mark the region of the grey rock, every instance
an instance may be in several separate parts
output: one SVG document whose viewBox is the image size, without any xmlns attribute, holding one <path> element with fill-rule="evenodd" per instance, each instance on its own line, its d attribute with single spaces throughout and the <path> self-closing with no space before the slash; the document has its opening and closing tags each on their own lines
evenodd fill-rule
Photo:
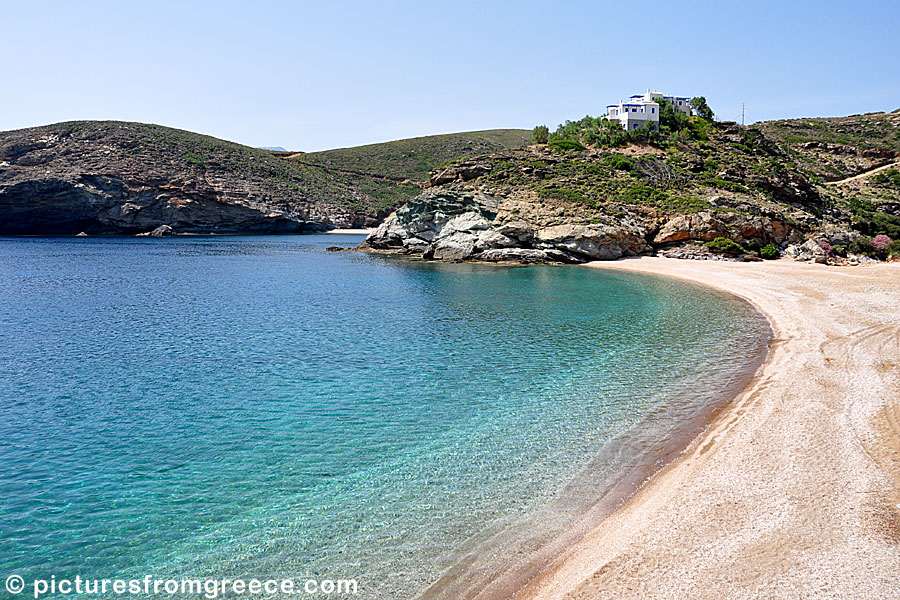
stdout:
<svg viewBox="0 0 900 600">
<path fill-rule="evenodd" d="M 847 246 L 860 237 L 861 233 L 853 231 L 849 231 L 833 226 L 825 226 L 815 237 L 827 242 L 833 246 Z"/>
<path fill-rule="evenodd" d="M 166 224 L 167 225 L 162 225 L 156 228 L 151 231 L 138 234 L 137 233 L 137 237 L 159 237 L 170 236 L 175 234 L 174 230 L 171 226 Z"/>
<path fill-rule="evenodd" d="M 556 262 L 561 262 L 544 251 L 536 249 L 516 248 L 504 248 L 487 250 L 478 255 L 478 260 L 489 262 L 509 262 L 529 264 L 542 264 Z"/>
<path fill-rule="evenodd" d="M 522 219 L 513 219 L 502 224 L 497 227 L 497 232 L 505 236 L 516 239 L 520 242 L 529 243 L 533 240 L 534 234 L 531 226 Z"/>
<path fill-rule="evenodd" d="M 440 260 L 463 260 L 470 257 L 475 251 L 476 244 L 485 249 L 506 244 L 505 237 L 490 229 L 498 211 L 496 198 L 482 194 L 470 193 L 455 193 L 437 189 L 427 191 L 410 201 L 390 216 L 366 238 L 362 247 L 380 250 L 391 250 L 409 254 L 420 254 Z"/>
<path fill-rule="evenodd" d="M 791 244 L 785 250 L 785 255 L 797 261 L 823 263 L 827 263 L 827 255 L 824 250 L 820 247 L 818 243 L 813 240 L 808 240 L 802 244 Z"/>
<path fill-rule="evenodd" d="M 542 248 L 552 248 L 588 260 L 611 260 L 626 256 L 632 256 L 652 251 L 643 236 L 644 231 L 606 225 L 556 225 L 539 230 L 536 235 L 537 244 Z"/>
<path fill-rule="evenodd" d="M 480 252 L 490 249 L 494 249 L 511 248 L 519 245 L 519 241 L 511 238 L 495 230 L 488 230 L 479 235 L 475 244 L 475 250 Z"/>
<path fill-rule="evenodd" d="M 583 225 L 554 225 L 539 227 L 540 223 L 506 215 L 499 217 L 499 199 L 485 193 L 434 188 L 426 191 L 399 209 L 366 238 L 361 247 L 365 249 L 383 250 L 421 256 L 427 259 L 450 261 L 478 260 L 504 262 L 516 261 L 525 263 L 546 262 L 583 262 L 589 260 L 609 260 L 653 251 L 645 239 L 646 231 L 637 221 L 624 217 L 618 225 L 601 224 Z M 549 214 L 532 218 L 555 219 Z"/>
<path fill-rule="evenodd" d="M 441 237 L 435 242 L 431 251 L 432 258 L 436 260 L 453 261 L 461 261 L 467 259 L 473 255 L 475 251 L 475 237 L 466 232 L 454 232 L 446 237 Z"/>
</svg>

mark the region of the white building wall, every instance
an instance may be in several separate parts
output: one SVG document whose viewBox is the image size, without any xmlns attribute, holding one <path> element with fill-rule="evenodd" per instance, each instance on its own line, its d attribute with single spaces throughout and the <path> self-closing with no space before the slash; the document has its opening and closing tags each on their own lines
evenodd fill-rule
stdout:
<svg viewBox="0 0 900 600">
<path fill-rule="evenodd" d="M 646 93 L 633 96 L 626 102 L 608 106 L 606 115 L 608 119 L 618 121 L 626 129 L 630 130 L 649 122 L 658 124 L 659 118 L 659 107 L 656 99 L 669 101 L 674 109 L 690 116 L 692 112 L 688 98 L 684 97 L 665 96 L 660 92 L 652 92 L 648 89 Z"/>
<path fill-rule="evenodd" d="M 667 98 L 675 109 L 689 116 L 693 114 L 689 103 L 689 99 L 684 97 L 669 97 Z"/>
<path fill-rule="evenodd" d="M 607 115 L 609 119 L 618 121 L 625 128 L 630 130 L 648 123 L 658 123 L 659 117 L 658 105 L 654 102 L 650 102 L 640 101 L 641 102 L 622 103 L 616 106 L 608 107 L 608 111 Z"/>
</svg>

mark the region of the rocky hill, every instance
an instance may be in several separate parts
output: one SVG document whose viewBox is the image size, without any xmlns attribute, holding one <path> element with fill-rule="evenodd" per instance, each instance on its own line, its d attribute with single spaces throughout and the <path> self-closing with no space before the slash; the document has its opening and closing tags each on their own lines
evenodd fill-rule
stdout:
<svg viewBox="0 0 900 600">
<path fill-rule="evenodd" d="M 483 152 L 521 145 L 528 132 L 501 131 L 422 138 L 355 149 L 310 154 L 271 152 L 181 130 L 146 124 L 107 121 L 103 122 L 72 122 L 0 133 L 0 234 L 136 234 L 156 230 L 179 233 L 288 233 L 319 231 L 336 227 L 374 226 L 404 201 L 420 193 L 426 172 L 444 162 L 472 151 Z M 395 153 L 417 156 L 412 162 L 395 159 Z"/>
<path fill-rule="evenodd" d="M 391 216 L 363 243 L 363 249 L 408 254 L 431 259 L 530 262 L 577 262 L 649 253 L 707 258 L 772 256 L 784 252 L 818 260 L 874 253 L 871 236 L 883 234 L 900 239 L 900 174 L 895 183 L 891 167 L 900 157 L 900 111 L 834 119 L 802 119 L 749 126 L 692 119 L 684 131 L 618 147 L 588 143 L 593 134 L 513 151 L 494 152 L 466 159 L 433 171 L 427 189 Z"/>
</svg>

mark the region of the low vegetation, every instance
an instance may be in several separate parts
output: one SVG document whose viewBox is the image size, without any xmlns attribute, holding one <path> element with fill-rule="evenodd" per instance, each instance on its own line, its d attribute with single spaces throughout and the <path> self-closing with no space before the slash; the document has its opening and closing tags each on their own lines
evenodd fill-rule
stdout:
<svg viewBox="0 0 900 600">
<path fill-rule="evenodd" d="M 870 199 L 854 195 L 844 199 L 851 215 L 851 224 L 852 228 L 865 234 L 871 236 L 883 234 L 900 239 L 900 216 L 880 210 L 878 205 Z"/>
<path fill-rule="evenodd" d="M 464 157 L 523 147 L 532 141 L 532 132 L 518 129 L 491 130 L 428 136 L 348 148 L 306 153 L 291 159 L 297 162 L 355 174 L 366 174 L 389 179 L 422 182 L 426 181 L 431 170 Z"/>
<path fill-rule="evenodd" d="M 552 149 L 565 151 L 572 150 L 584 150 L 587 148 L 578 141 L 567 139 L 555 139 L 557 140 L 550 141 L 548 145 Z"/>
<path fill-rule="evenodd" d="M 891 187 L 896 189 L 900 189 L 900 171 L 894 168 L 890 168 L 883 172 L 874 175 L 872 179 L 874 183 Z"/>
<path fill-rule="evenodd" d="M 480 179 L 483 183 L 535 189 L 541 198 L 553 198 L 609 211 L 613 204 L 638 205 L 669 212 L 728 211 L 783 215 L 787 223 L 797 218 L 811 223 L 827 219 L 858 231 L 870 239 L 881 234 L 900 240 L 900 170 L 890 167 L 853 187 L 824 185 L 828 181 L 843 178 L 900 158 L 900 111 L 833 119 L 788 120 L 744 127 L 731 122 L 716 123 L 706 99 L 698 96 L 690 101 L 697 115 L 690 117 L 661 102 L 659 131 L 645 127 L 626 131 L 616 122 L 588 115 L 579 120 L 562 123 L 552 133 L 543 125 L 532 131 L 532 140 L 539 144 L 546 138 L 551 158 L 540 159 L 534 153 L 508 156 Z"/>
<path fill-rule="evenodd" d="M 812 143 L 845 146 L 861 149 L 882 149 L 900 152 L 900 131 L 897 126 L 900 121 L 900 112 L 896 111 L 889 113 L 870 113 L 844 117 L 792 119 L 759 123 L 761 129 L 768 137 L 787 145 L 795 145 Z M 822 150 L 821 146 L 815 146 L 809 150 Z"/>
<path fill-rule="evenodd" d="M 767 260 L 773 260 L 779 257 L 778 251 L 773 244 L 768 244 L 760 249 L 760 257 Z"/>
<path fill-rule="evenodd" d="M 797 173 L 796 165 L 789 154 L 766 138 L 759 130 L 728 124 L 717 124 L 703 117 L 688 117 L 667 105 L 659 132 L 645 127 L 626 132 L 618 123 L 589 115 L 577 121 L 567 121 L 547 136 L 548 144 L 529 151 L 501 153 L 490 158 L 491 166 L 488 173 L 478 178 L 480 183 L 532 189 L 542 198 L 551 198 L 609 211 L 613 205 L 643 206 L 666 212 L 694 213 L 702 210 L 741 211 L 740 204 L 767 205 L 777 212 L 790 213 L 798 208 L 818 215 L 822 210 L 816 190 Z M 725 194 L 732 202 L 711 204 L 709 199 Z M 543 129 L 536 128 L 532 137 L 542 137 Z"/>
<path fill-rule="evenodd" d="M 732 254 L 748 254 L 747 250 L 739 244 L 728 238 L 722 237 L 717 237 L 711 241 L 705 243 L 705 246 L 715 251 Z"/>
</svg>

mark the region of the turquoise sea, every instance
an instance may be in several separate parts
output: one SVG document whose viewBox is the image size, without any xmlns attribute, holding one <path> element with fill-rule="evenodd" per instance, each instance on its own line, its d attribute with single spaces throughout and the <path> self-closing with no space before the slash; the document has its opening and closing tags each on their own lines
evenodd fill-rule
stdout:
<svg viewBox="0 0 900 600">
<path fill-rule="evenodd" d="M 676 281 L 579 267 L 508 267 L 419 263 L 391 257 L 325 252 L 326 245 L 356 245 L 358 236 L 325 235 L 270 237 L 0 239 L 0 579 L 14 573 L 26 579 L 55 577 L 209 576 L 354 578 L 361 598 L 414 598 L 450 568 L 475 582 L 488 575 L 466 568 L 465 556 L 509 572 L 530 553 L 517 531 L 539 531 L 542 540 L 554 539 L 606 500 L 605 493 L 633 469 L 645 471 L 743 381 L 764 352 L 769 330 L 761 315 L 733 298 Z"/>
</svg>

